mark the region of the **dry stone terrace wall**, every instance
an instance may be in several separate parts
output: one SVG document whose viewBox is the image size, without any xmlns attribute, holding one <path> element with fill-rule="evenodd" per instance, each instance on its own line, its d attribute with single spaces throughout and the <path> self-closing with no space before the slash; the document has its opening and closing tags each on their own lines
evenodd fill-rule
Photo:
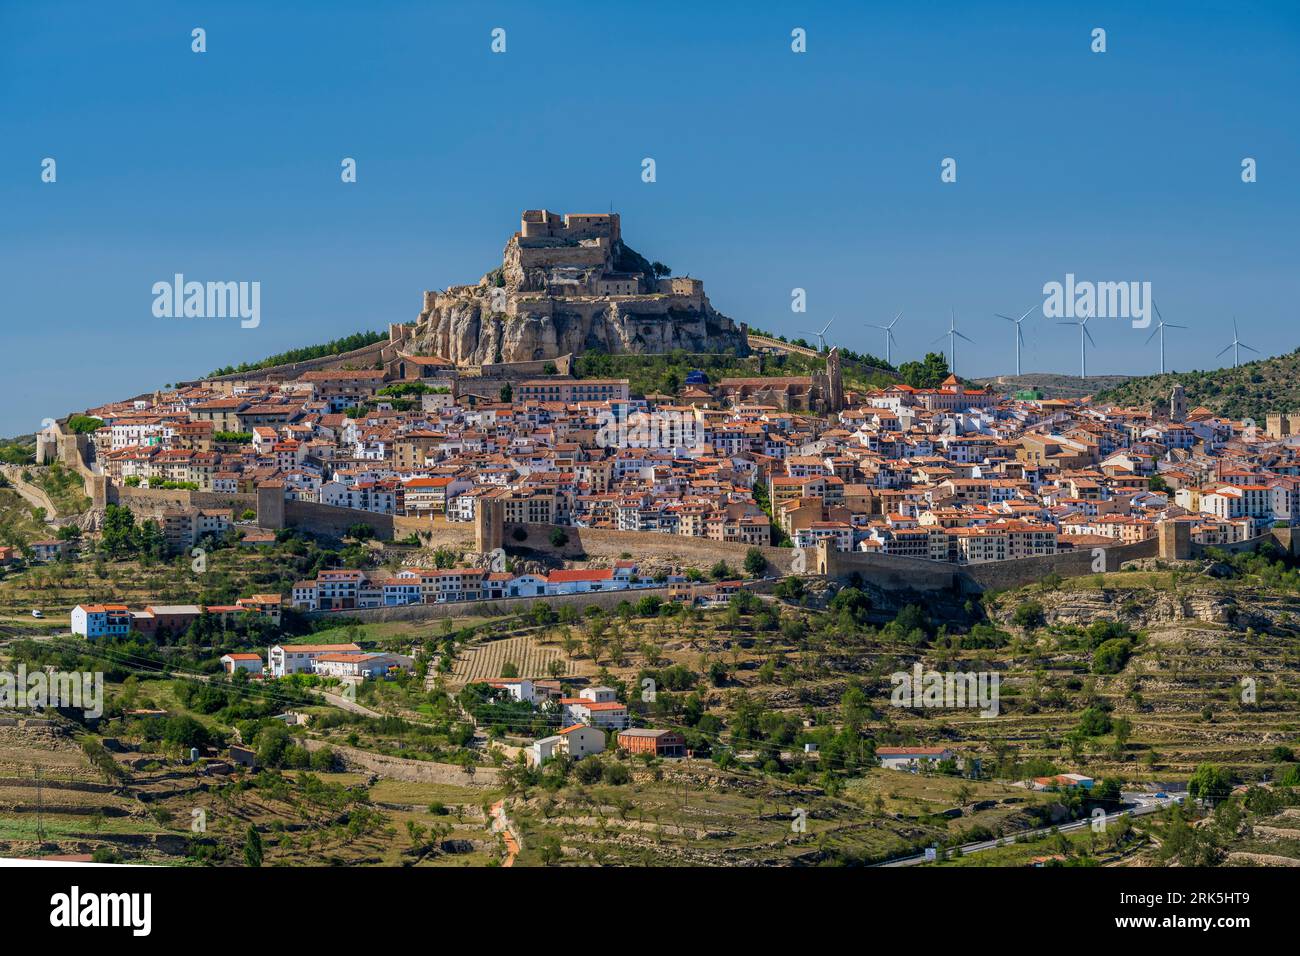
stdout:
<svg viewBox="0 0 1300 956">
<path fill-rule="evenodd" d="M 500 771 L 494 767 L 476 766 L 473 774 L 467 774 L 460 766 L 435 762 L 393 757 L 372 753 L 336 743 L 309 739 L 305 741 L 307 749 L 313 751 L 329 746 L 347 770 L 373 772 L 384 778 L 411 782 L 440 784 L 467 787 L 494 787 L 500 782 Z"/>
</svg>

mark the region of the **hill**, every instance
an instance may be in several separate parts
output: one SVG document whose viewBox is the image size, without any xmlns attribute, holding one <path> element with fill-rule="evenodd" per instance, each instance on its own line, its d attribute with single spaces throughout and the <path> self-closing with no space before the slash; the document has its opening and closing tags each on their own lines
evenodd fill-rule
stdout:
<svg viewBox="0 0 1300 956">
<path fill-rule="evenodd" d="M 1046 399 L 1072 399 L 1094 395 L 1101 391 L 1115 388 L 1129 381 L 1131 376 L 1116 375 L 1090 376 L 1082 379 L 1077 376 L 1052 373 L 1028 373 L 1021 375 L 1005 375 L 974 379 L 978 385 L 992 388 L 996 391 L 1038 390 Z"/>
<path fill-rule="evenodd" d="M 1134 378 L 1116 387 L 1107 389 L 1096 396 L 1097 400 L 1128 405 L 1144 405 L 1166 401 L 1175 383 L 1183 385 L 1189 407 L 1204 406 L 1215 412 L 1237 419 L 1249 417 L 1262 421 L 1268 413 L 1300 410 L 1300 349 L 1293 352 L 1244 364 L 1239 367 L 1172 373 Z"/>
</svg>

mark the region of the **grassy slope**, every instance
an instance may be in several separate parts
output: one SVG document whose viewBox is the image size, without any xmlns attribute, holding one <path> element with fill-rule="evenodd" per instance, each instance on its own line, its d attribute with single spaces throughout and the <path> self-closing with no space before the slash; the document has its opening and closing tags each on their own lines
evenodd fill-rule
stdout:
<svg viewBox="0 0 1300 956">
<path fill-rule="evenodd" d="M 1174 373 L 1136 378 L 1099 394 L 1098 401 L 1109 401 L 1127 405 L 1143 405 L 1167 400 L 1174 384 L 1181 383 L 1186 391 L 1189 409 L 1202 404 L 1215 412 L 1237 418 L 1252 417 L 1262 423 L 1268 412 L 1300 411 L 1300 351 L 1254 361 L 1239 367 Z"/>
</svg>

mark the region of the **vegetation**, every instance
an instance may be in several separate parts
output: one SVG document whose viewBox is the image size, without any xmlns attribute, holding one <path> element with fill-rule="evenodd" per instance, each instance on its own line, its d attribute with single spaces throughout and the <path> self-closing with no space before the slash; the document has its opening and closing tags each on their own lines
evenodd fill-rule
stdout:
<svg viewBox="0 0 1300 956">
<path fill-rule="evenodd" d="M 1175 384 L 1181 384 L 1185 390 L 1188 407 L 1204 406 L 1216 413 L 1236 419 L 1253 418 L 1262 428 L 1270 412 L 1288 412 L 1300 406 L 1300 349 L 1289 353 L 1246 363 L 1236 368 L 1229 367 L 1137 377 L 1097 394 L 1097 401 L 1133 406 L 1166 403 Z"/>
<path fill-rule="evenodd" d="M 630 392 L 641 395 L 660 393 L 674 394 L 683 386 L 688 372 L 702 370 L 713 383 L 728 377 L 785 376 L 805 376 L 825 370 L 825 360 L 795 353 L 772 355 L 758 354 L 743 358 L 730 354 L 694 354 L 680 350 L 658 355 L 622 354 L 612 355 L 600 349 L 590 349 L 576 356 L 575 373 L 581 378 L 628 378 Z M 886 386 L 898 380 L 897 376 L 878 368 L 845 358 L 842 362 L 842 374 L 846 387 L 864 389 Z"/>
<path fill-rule="evenodd" d="M 346 336 L 318 345 L 302 347 L 269 356 L 259 361 L 242 363 L 237 366 L 227 366 L 213 370 L 208 377 L 220 376 L 252 371 L 350 352 L 387 339 L 387 333 L 378 331 L 365 331 Z"/>
</svg>

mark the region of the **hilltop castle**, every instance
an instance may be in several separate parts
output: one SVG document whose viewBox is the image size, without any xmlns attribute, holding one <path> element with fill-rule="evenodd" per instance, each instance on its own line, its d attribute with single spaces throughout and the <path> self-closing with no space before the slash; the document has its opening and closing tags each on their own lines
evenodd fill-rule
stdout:
<svg viewBox="0 0 1300 956">
<path fill-rule="evenodd" d="M 609 353 L 660 354 L 679 349 L 689 352 L 748 354 L 745 329 L 711 307 L 700 279 L 667 276 L 623 242 L 619 214 L 559 214 L 538 208 L 522 212 L 520 228 L 506 243 L 501 266 L 484 275 L 475 286 L 453 286 L 442 292 L 428 292 L 409 344 L 422 354 L 442 356 L 460 365 L 541 361 L 599 348 Z"/>
</svg>

